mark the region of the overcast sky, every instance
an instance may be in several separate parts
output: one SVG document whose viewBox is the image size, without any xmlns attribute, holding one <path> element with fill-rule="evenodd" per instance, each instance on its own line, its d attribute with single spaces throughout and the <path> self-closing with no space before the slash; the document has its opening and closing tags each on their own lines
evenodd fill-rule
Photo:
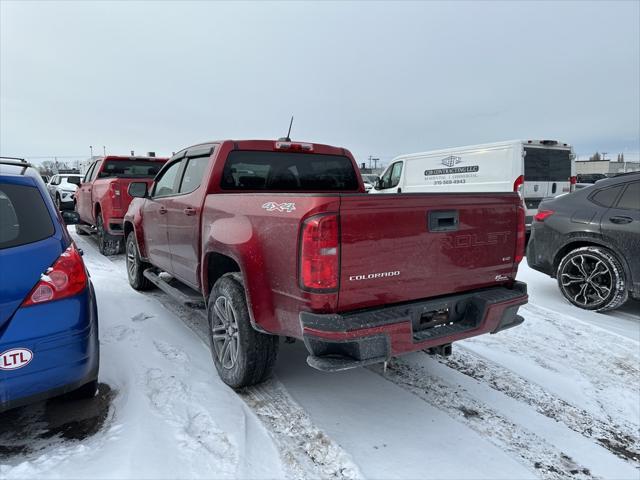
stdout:
<svg viewBox="0 0 640 480">
<path fill-rule="evenodd" d="M 371 154 L 387 162 L 397 154 L 517 138 L 553 138 L 572 143 L 580 155 L 605 150 L 610 154 L 640 151 L 640 2 L 510 2 L 242 3 L 145 1 L 141 2 L 17 2 L 0 0 L 0 154 L 17 156 L 88 155 L 90 144 L 101 154 L 103 144 L 109 153 L 147 152 L 169 153 L 198 142 L 222 138 L 274 138 L 285 135 L 291 113 L 295 115 L 292 138 L 348 147 L 361 161 Z"/>
</svg>

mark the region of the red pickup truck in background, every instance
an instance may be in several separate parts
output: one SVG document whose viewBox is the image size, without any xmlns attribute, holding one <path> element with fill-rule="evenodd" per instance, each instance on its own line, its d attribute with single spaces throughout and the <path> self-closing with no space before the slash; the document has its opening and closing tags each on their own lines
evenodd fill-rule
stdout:
<svg viewBox="0 0 640 480">
<path fill-rule="evenodd" d="M 124 219 L 128 279 L 133 289 L 146 289 L 156 285 L 187 304 L 206 304 L 213 360 L 222 380 L 236 388 L 257 383 L 268 377 L 275 363 L 280 335 L 303 340 L 309 352 L 308 362 L 313 368 L 332 371 L 385 361 L 393 356 L 421 349 L 447 355 L 453 341 L 486 333 L 495 333 L 522 323 L 517 308 L 527 302 L 526 285 L 514 279 L 524 252 L 525 242 L 524 207 L 517 193 L 424 193 L 374 196 L 366 194 L 353 157 L 346 149 L 324 145 L 284 141 L 225 141 L 195 145 L 172 156 L 149 188 L 147 183 L 132 183 L 128 190 L 134 199 Z"/>
<path fill-rule="evenodd" d="M 100 252 L 105 255 L 112 255 L 118 253 L 123 245 L 123 238 L 122 221 L 132 199 L 127 192 L 128 186 L 132 181 L 142 179 L 150 183 L 168 158 L 125 156 L 106 156 L 95 161 L 90 165 L 75 194 L 75 207 L 83 223 L 76 225 L 76 231 L 81 235 L 97 232 Z"/>
</svg>

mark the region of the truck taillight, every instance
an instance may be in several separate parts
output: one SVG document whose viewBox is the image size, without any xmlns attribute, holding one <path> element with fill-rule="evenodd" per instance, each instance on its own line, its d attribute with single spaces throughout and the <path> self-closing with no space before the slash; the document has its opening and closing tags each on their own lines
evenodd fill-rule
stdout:
<svg viewBox="0 0 640 480">
<path fill-rule="evenodd" d="M 61 299 L 75 295 L 81 292 L 86 288 L 87 282 L 87 276 L 82 259 L 74 244 L 71 244 L 60 256 L 53 265 L 42 275 L 38 284 L 34 287 L 25 300 L 22 305 L 24 307 Z"/>
<path fill-rule="evenodd" d="M 120 187 L 116 182 L 112 182 L 110 186 L 111 194 L 113 201 L 113 206 L 116 208 L 121 208 L 121 194 Z"/>
<path fill-rule="evenodd" d="M 525 220 L 526 212 L 524 204 L 520 203 L 517 208 L 517 215 L 516 252 L 514 257 L 516 265 L 517 265 L 521 262 L 525 255 L 526 245 L 526 231 Z"/>
<path fill-rule="evenodd" d="M 303 289 L 315 291 L 329 291 L 338 289 L 339 273 L 339 222 L 337 214 L 322 214 L 311 217 L 304 221 L 302 228 L 300 252 L 300 284 Z"/>
<path fill-rule="evenodd" d="M 513 191 L 520 194 L 521 197 L 523 197 L 524 181 L 524 177 L 525 176 L 521 175 L 514 181 L 513 187 Z"/>
</svg>

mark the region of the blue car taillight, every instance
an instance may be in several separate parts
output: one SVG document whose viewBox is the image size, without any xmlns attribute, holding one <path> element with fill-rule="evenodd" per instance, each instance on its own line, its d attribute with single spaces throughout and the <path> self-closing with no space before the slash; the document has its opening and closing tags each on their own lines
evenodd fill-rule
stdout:
<svg viewBox="0 0 640 480">
<path fill-rule="evenodd" d="M 42 275 L 41 279 L 38 283 L 31 291 L 22 304 L 23 307 L 39 304 L 46 302 L 57 300 L 75 295 L 83 291 L 87 284 L 87 276 L 83 261 L 76 247 L 73 243 L 63 252 L 53 265 Z"/>
</svg>

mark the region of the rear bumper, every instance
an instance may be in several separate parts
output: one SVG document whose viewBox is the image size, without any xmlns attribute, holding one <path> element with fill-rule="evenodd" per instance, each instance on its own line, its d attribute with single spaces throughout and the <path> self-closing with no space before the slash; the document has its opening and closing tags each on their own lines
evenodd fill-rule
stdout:
<svg viewBox="0 0 640 480">
<path fill-rule="evenodd" d="M 60 202 L 61 209 L 68 210 L 73 210 L 75 206 L 75 203 L 73 199 L 69 200 L 64 200 Z"/>
<path fill-rule="evenodd" d="M 33 352 L 33 359 L 25 367 L 13 370 L 0 370 L 0 412 L 46 399 L 69 392 L 97 378 L 99 365 L 98 323 L 95 296 L 91 285 L 82 294 L 64 300 L 19 309 L 11 320 L 7 328 L 0 337 L 0 352 L 15 348 L 27 348 Z"/>
<path fill-rule="evenodd" d="M 107 233 L 112 236 L 123 236 L 123 223 L 124 219 L 119 217 L 109 218 L 105 220 Z"/>
<path fill-rule="evenodd" d="M 444 297 L 381 308 L 340 314 L 317 314 L 303 311 L 300 315 L 304 342 L 310 354 L 307 361 L 312 367 L 322 370 L 335 371 L 385 361 L 394 356 L 444 345 L 459 340 L 487 333 L 495 333 L 521 324 L 524 319 L 517 314 L 517 309 L 528 301 L 526 284 L 516 281 L 512 288 L 498 287 Z"/>
<path fill-rule="evenodd" d="M 531 236 L 527 245 L 526 256 L 528 266 L 535 270 L 555 278 L 554 263 L 554 258 L 557 244 L 554 233 L 547 228 L 544 223 L 536 222 L 533 227 Z"/>
</svg>

